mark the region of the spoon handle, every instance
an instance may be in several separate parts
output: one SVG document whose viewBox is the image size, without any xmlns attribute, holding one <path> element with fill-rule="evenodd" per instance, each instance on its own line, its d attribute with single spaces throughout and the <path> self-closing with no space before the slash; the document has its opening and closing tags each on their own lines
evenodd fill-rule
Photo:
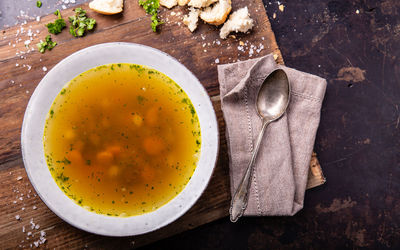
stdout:
<svg viewBox="0 0 400 250">
<path fill-rule="evenodd" d="M 244 210 L 247 208 L 249 192 L 251 184 L 251 180 L 255 161 L 258 154 L 259 147 L 261 143 L 264 133 L 265 129 L 270 122 L 271 121 L 263 120 L 262 128 L 258 136 L 253 152 L 252 157 L 249 163 L 246 171 L 232 199 L 230 209 L 230 220 L 235 223 L 243 214 Z"/>
</svg>

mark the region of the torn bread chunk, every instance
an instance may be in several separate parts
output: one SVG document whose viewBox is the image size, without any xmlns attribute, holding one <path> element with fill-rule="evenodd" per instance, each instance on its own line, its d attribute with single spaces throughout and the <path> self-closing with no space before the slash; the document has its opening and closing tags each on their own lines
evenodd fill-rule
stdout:
<svg viewBox="0 0 400 250">
<path fill-rule="evenodd" d="M 123 8 L 123 0 L 94 0 L 89 3 L 89 8 L 99 13 L 107 15 L 111 15 L 116 14 L 122 12 Z"/>
<path fill-rule="evenodd" d="M 188 4 L 189 6 L 197 8 L 202 8 L 207 7 L 214 3 L 218 1 L 219 0 L 190 0 Z"/>
<path fill-rule="evenodd" d="M 190 11 L 188 15 L 184 17 L 183 22 L 186 26 L 187 25 L 190 31 L 193 32 L 197 27 L 198 18 L 200 13 L 200 10 L 192 7 L 188 9 L 190 10 Z"/>
<path fill-rule="evenodd" d="M 236 33 L 239 32 L 246 32 L 252 28 L 254 24 L 253 20 L 250 17 L 247 6 L 236 11 L 231 14 L 228 20 L 223 26 L 220 31 L 220 38 L 225 39 L 226 39 L 230 32 L 235 31 Z"/>
<path fill-rule="evenodd" d="M 190 0 L 179 0 L 177 1 L 179 6 L 184 6 L 188 4 Z"/>
<path fill-rule="evenodd" d="M 216 25 L 220 25 L 224 23 L 227 17 L 231 10 L 231 0 L 219 0 L 216 4 L 211 7 L 206 8 L 205 10 L 200 13 L 200 18 L 206 22 L 210 24 Z"/>
<path fill-rule="evenodd" d="M 159 4 L 169 9 L 170 9 L 178 4 L 177 0 L 159 0 Z"/>
</svg>

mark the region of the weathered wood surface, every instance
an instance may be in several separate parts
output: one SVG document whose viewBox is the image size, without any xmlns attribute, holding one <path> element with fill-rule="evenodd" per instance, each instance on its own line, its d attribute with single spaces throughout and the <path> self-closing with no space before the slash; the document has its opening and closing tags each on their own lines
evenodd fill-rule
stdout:
<svg viewBox="0 0 400 250">
<path fill-rule="evenodd" d="M 58 44 L 52 51 L 41 54 L 36 51 L 21 56 L 20 51 L 26 51 L 24 41 L 28 39 L 25 32 L 30 28 L 34 33 L 39 32 L 30 46 L 36 48 L 35 44 L 47 35 L 45 24 L 56 18 L 52 14 L 42 18 L 40 22 L 32 22 L 24 25 L 25 34 L 16 36 L 21 25 L 0 32 L 0 181 L 0 248 L 28 247 L 39 239 L 41 229 L 46 231 L 47 242 L 43 245 L 47 248 L 59 247 L 72 248 L 92 247 L 99 248 L 109 248 L 118 246 L 122 248 L 144 245 L 215 220 L 228 215 L 228 208 L 230 197 L 229 188 L 227 146 L 225 136 L 225 126 L 220 107 L 216 65 L 214 60 L 219 59 L 220 64 L 249 59 L 248 49 L 244 52 L 237 50 L 240 41 L 257 46 L 261 44 L 265 47 L 258 53 L 254 53 L 253 57 L 274 53 L 278 55 L 277 62 L 284 63 L 261 0 L 233 1 L 233 10 L 247 5 L 256 25 L 250 34 L 237 36 L 223 41 L 218 37 L 218 29 L 212 26 L 201 24 L 196 32 L 192 34 L 182 23 L 181 18 L 186 12 L 185 8 L 177 7 L 172 11 L 183 14 L 172 16 L 166 8 L 161 11 L 161 17 L 166 23 L 162 25 L 160 34 L 153 33 L 150 28 L 150 19 L 138 5 L 136 1 L 125 1 L 125 8 L 123 14 L 114 16 L 103 16 L 89 11 L 88 15 L 97 19 L 97 29 L 82 38 L 74 38 L 66 30 L 53 38 Z M 95 44 L 114 41 L 133 42 L 143 44 L 159 49 L 175 57 L 197 76 L 210 95 L 218 118 L 220 133 L 220 152 L 218 162 L 208 188 L 193 208 L 177 221 L 164 228 L 152 233 L 135 237 L 113 238 L 94 235 L 75 228 L 64 222 L 49 210 L 36 194 L 26 175 L 21 157 L 20 142 L 20 133 L 24 112 L 30 96 L 45 73 L 43 67 L 49 70 L 62 59 L 76 51 Z M 318 161 L 314 155 L 309 178 L 309 187 L 321 185 L 324 181 Z M 72 9 L 61 11 L 64 18 L 72 15 Z M 31 229 L 30 221 L 33 217 L 33 222 L 40 225 L 40 229 Z M 20 220 L 15 219 L 17 215 L 21 216 Z M 15 42 L 20 36 L 22 41 Z M 33 232 L 28 238 L 27 232 Z M 24 225 L 26 232 L 21 231 Z M 88 9 L 86 4 L 83 9 Z"/>
</svg>

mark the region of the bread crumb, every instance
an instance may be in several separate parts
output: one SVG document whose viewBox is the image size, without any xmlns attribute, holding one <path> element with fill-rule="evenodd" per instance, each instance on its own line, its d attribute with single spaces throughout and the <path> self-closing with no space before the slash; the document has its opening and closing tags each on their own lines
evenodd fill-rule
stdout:
<svg viewBox="0 0 400 250">
<path fill-rule="evenodd" d="M 198 19 L 200 12 L 200 10 L 196 9 L 192 7 L 191 6 L 189 14 L 183 18 L 183 23 L 188 26 L 189 29 L 192 33 L 197 27 Z"/>
<path fill-rule="evenodd" d="M 234 12 L 230 15 L 229 19 L 223 26 L 220 31 L 220 36 L 222 39 L 226 39 L 229 33 L 233 31 L 238 32 L 246 32 L 251 29 L 252 29 L 253 25 L 253 21 L 250 17 L 247 6 L 245 7 L 240 9 Z"/>
<path fill-rule="evenodd" d="M 188 4 L 189 0 L 177 0 L 179 6 L 183 6 Z"/>
<path fill-rule="evenodd" d="M 273 19 L 275 19 L 277 15 L 275 14 L 277 13 L 273 13 Z"/>
<path fill-rule="evenodd" d="M 357 14 L 361 13 L 360 12 L 357 8 L 356 13 Z"/>
<path fill-rule="evenodd" d="M 283 4 L 280 4 L 279 7 L 278 7 L 281 12 L 283 12 L 285 7 Z"/>
<path fill-rule="evenodd" d="M 177 0 L 159 0 L 159 4 L 169 9 L 170 9 L 178 4 Z"/>
<path fill-rule="evenodd" d="M 244 44 L 244 42 L 243 41 L 239 41 L 239 45 L 243 46 Z"/>
<path fill-rule="evenodd" d="M 273 56 L 274 60 L 277 60 L 278 59 L 278 55 L 274 53 Z"/>
<path fill-rule="evenodd" d="M 207 7 L 214 3 L 218 1 L 219 0 L 190 0 L 188 4 L 188 6 L 194 7 L 197 8 L 202 8 Z"/>
<path fill-rule="evenodd" d="M 89 8 L 99 13 L 107 15 L 111 15 L 119 13 L 123 11 L 123 0 L 94 0 L 89 3 Z"/>
<path fill-rule="evenodd" d="M 231 4 L 231 0 L 218 0 L 220 1 L 211 7 L 208 7 L 200 13 L 200 18 L 204 21 L 210 24 L 216 25 L 220 25 L 224 23 L 226 20 L 228 15 L 231 11 L 232 7 Z"/>
</svg>

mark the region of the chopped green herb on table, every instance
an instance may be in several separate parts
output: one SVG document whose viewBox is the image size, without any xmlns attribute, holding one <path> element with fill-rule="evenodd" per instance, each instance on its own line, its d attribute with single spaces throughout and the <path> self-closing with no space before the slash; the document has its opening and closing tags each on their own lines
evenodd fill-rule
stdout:
<svg viewBox="0 0 400 250">
<path fill-rule="evenodd" d="M 73 36 L 78 37 L 79 37 L 83 36 L 86 31 L 88 31 L 93 30 L 96 23 L 95 19 L 86 17 L 86 11 L 81 8 L 76 8 L 75 11 L 75 16 L 71 16 L 69 17 L 69 21 L 71 24 L 70 28 L 70 32 Z"/>
<path fill-rule="evenodd" d="M 50 50 L 56 46 L 58 44 L 55 42 L 53 42 L 50 35 L 47 35 L 45 39 L 45 41 L 42 41 L 39 43 L 37 45 L 38 48 L 40 53 L 44 53 L 46 49 L 49 50 Z"/>
<path fill-rule="evenodd" d="M 152 22 L 151 26 L 153 31 L 156 32 L 157 26 L 162 24 L 164 22 L 161 22 L 158 18 L 157 13 L 158 15 L 158 10 L 160 6 L 159 4 L 159 0 L 139 0 L 139 5 L 143 7 L 146 13 L 152 15 L 151 19 L 152 21 Z"/>
<path fill-rule="evenodd" d="M 57 11 L 53 13 L 57 16 L 58 16 L 58 19 L 55 20 L 54 23 L 49 23 L 45 26 L 48 28 L 48 32 L 53 34 L 57 34 L 61 32 L 66 26 L 65 20 L 63 18 L 62 20 L 61 14 L 59 10 L 57 10 Z"/>
<path fill-rule="evenodd" d="M 42 2 L 41 1 L 37 1 L 36 4 L 36 5 L 39 9 L 42 5 Z"/>
</svg>

